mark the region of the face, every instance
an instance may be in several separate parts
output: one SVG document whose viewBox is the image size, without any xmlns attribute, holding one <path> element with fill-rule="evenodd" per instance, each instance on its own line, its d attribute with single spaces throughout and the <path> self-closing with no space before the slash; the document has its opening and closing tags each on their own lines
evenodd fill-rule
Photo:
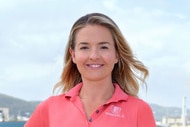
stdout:
<svg viewBox="0 0 190 127">
<path fill-rule="evenodd" d="M 98 25 L 88 25 L 78 31 L 76 35 L 75 45 L 75 49 L 74 50 L 70 49 L 70 54 L 71 52 L 73 62 L 75 63 L 82 77 L 82 81 L 87 80 L 95 81 L 107 79 L 107 80 L 111 80 L 111 76 L 114 66 L 118 61 L 118 56 L 115 49 L 114 42 L 111 32 L 106 27 Z"/>
</svg>

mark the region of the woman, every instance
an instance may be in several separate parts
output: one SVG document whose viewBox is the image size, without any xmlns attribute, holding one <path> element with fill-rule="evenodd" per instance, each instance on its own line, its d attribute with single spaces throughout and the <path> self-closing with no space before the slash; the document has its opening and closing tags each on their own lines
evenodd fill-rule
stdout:
<svg viewBox="0 0 190 127">
<path fill-rule="evenodd" d="M 145 83 L 145 79 L 148 75 L 148 71 L 144 65 L 134 57 L 131 49 L 118 27 L 114 22 L 114 21 L 104 14 L 96 13 L 91 13 L 79 18 L 74 24 L 71 30 L 65 56 L 65 63 L 60 82 L 56 85 L 54 90 L 61 87 L 63 94 L 51 97 L 43 102 L 38 106 L 25 126 L 26 127 L 87 127 L 91 126 L 96 127 L 101 127 L 105 126 L 112 127 L 118 126 L 119 127 L 156 127 L 152 111 L 149 105 L 145 102 L 137 97 L 139 89 L 139 81 Z"/>
</svg>

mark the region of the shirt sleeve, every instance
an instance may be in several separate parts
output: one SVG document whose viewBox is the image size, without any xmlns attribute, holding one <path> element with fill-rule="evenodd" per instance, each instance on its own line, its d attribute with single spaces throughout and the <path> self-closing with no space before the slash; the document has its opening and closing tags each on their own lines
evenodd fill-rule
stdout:
<svg viewBox="0 0 190 127">
<path fill-rule="evenodd" d="M 41 103 L 40 103 L 34 111 L 30 118 L 29 119 L 24 126 L 25 127 L 48 127 L 48 109 L 47 102 L 45 101 Z"/>
<path fill-rule="evenodd" d="M 151 108 L 146 102 L 142 101 L 141 102 L 140 104 L 139 102 L 138 116 L 137 121 L 138 121 L 137 125 L 139 126 L 137 127 L 156 127 L 156 124 L 153 113 Z"/>
</svg>

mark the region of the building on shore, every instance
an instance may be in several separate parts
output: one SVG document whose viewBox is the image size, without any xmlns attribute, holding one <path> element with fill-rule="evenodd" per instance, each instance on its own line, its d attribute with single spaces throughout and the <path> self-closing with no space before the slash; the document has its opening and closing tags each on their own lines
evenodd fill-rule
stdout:
<svg viewBox="0 0 190 127">
<path fill-rule="evenodd" d="M 161 122 L 159 122 L 158 127 L 190 127 L 190 116 L 187 115 L 187 108 L 186 101 L 187 97 L 185 96 L 183 99 L 182 108 L 182 112 L 181 116 L 177 117 L 163 117 Z"/>
<path fill-rule="evenodd" d="M 0 107 L 0 122 L 5 122 L 9 121 L 9 108 Z"/>
<path fill-rule="evenodd" d="M 180 117 L 163 117 L 162 122 L 160 122 L 164 125 L 168 125 L 168 127 L 190 127 L 190 118 L 187 119 L 187 121 L 186 125 L 183 125 L 183 119 Z"/>
</svg>

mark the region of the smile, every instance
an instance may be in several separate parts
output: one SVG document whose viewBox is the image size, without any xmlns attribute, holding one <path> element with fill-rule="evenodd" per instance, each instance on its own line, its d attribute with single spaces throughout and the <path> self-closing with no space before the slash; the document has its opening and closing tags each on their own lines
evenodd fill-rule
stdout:
<svg viewBox="0 0 190 127">
<path fill-rule="evenodd" d="M 98 68 L 104 65 L 100 64 L 87 64 L 88 67 L 94 68 Z"/>
</svg>

